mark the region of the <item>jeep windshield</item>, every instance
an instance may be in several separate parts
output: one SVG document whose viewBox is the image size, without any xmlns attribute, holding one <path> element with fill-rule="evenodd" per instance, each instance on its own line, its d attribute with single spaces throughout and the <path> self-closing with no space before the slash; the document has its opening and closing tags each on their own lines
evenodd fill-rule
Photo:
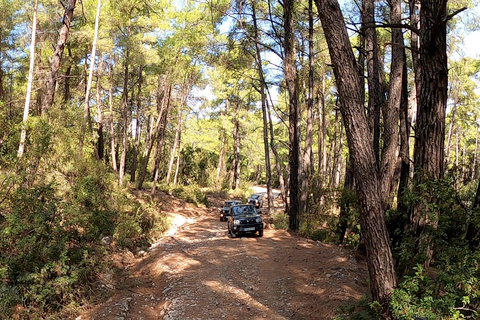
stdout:
<svg viewBox="0 0 480 320">
<path fill-rule="evenodd" d="M 233 215 L 257 215 L 257 212 L 253 206 L 234 206 L 233 208 L 232 206 L 232 211 Z"/>
</svg>

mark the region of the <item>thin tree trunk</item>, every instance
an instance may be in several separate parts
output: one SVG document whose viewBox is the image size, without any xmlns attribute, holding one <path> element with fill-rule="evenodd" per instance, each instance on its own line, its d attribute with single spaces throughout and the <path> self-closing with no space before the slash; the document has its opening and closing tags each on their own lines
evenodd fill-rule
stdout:
<svg viewBox="0 0 480 320">
<path fill-rule="evenodd" d="M 174 178 L 173 185 L 177 185 L 178 181 L 179 171 L 180 165 L 181 147 L 181 134 L 180 132 L 179 143 L 177 150 L 177 155 L 176 168 Z"/>
<path fill-rule="evenodd" d="M 115 126 L 114 121 L 115 117 L 113 109 L 113 98 L 114 76 L 114 71 L 113 73 L 114 64 L 113 53 L 110 58 L 109 75 L 109 81 L 110 85 L 109 92 L 109 108 L 111 120 L 110 123 L 110 143 L 111 149 L 112 167 L 115 172 L 118 172 L 117 159 L 116 147 L 115 134 Z"/>
<path fill-rule="evenodd" d="M 179 111 L 177 123 L 177 126 L 175 138 L 171 153 L 168 169 L 166 180 L 167 185 L 168 184 L 170 183 L 173 166 L 174 161 L 175 159 L 177 148 L 179 148 L 181 134 L 182 120 L 183 116 L 183 112 L 185 104 L 186 97 L 182 100 L 182 105 Z"/>
<path fill-rule="evenodd" d="M 349 209 L 351 204 L 350 199 L 349 193 L 353 192 L 354 184 L 354 179 L 352 166 L 350 165 L 350 161 L 347 157 L 347 162 L 346 166 L 343 193 L 347 193 L 343 201 L 341 201 L 339 217 L 339 221 L 337 226 L 338 242 L 340 244 L 342 244 L 344 240 L 348 225 L 349 214 L 350 214 Z"/>
<path fill-rule="evenodd" d="M 272 179 L 269 146 L 268 130 L 267 111 L 267 102 L 268 104 L 266 93 L 266 83 L 264 77 L 264 73 L 262 65 L 262 60 L 260 52 L 258 31 L 256 14 L 255 5 L 255 0 L 251 1 L 253 18 L 254 28 L 254 36 L 256 51 L 256 59 L 259 76 L 260 84 L 260 89 L 262 109 L 263 125 L 263 140 L 264 144 L 265 164 L 267 185 L 268 215 L 272 213 L 273 208 L 273 204 Z"/>
<path fill-rule="evenodd" d="M 164 113 L 162 114 L 161 123 L 158 140 L 157 145 L 156 156 L 154 166 L 154 173 L 152 189 L 151 193 L 154 194 L 156 190 L 156 186 L 158 182 L 160 176 L 160 172 L 159 167 L 163 149 L 165 137 L 165 132 L 167 124 L 168 118 L 168 114 L 170 107 L 170 101 L 171 87 L 170 85 L 168 95 L 167 106 Z"/>
<path fill-rule="evenodd" d="M 30 48 L 30 55 L 29 72 L 28 76 L 26 96 L 24 109 L 22 130 L 21 135 L 17 157 L 19 160 L 23 155 L 25 147 L 27 125 L 30 105 L 31 95 L 32 89 L 34 68 L 35 54 L 36 32 L 37 22 L 37 18 L 38 0 L 35 0 L 34 4 L 34 8 L 32 22 L 32 36 Z"/>
<path fill-rule="evenodd" d="M 128 118 L 128 92 L 129 70 L 129 50 L 127 47 L 126 51 L 125 60 L 124 80 L 123 87 L 123 91 L 121 105 L 121 112 L 123 125 L 122 136 L 122 147 L 120 160 L 119 177 L 119 185 L 123 187 L 124 177 L 125 175 L 126 157 L 128 145 L 128 129 L 129 125 Z"/>
<path fill-rule="evenodd" d="M 233 132 L 234 146 L 234 158 L 232 168 L 232 177 L 231 181 L 233 189 L 238 189 L 240 186 L 241 161 L 240 156 L 240 123 L 238 117 L 239 102 L 237 101 L 235 102 L 234 119 L 233 118 L 234 126 Z"/>
<path fill-rule="evenodd" d="M 141 126 L 141 105 L 142 103 L 141 98 L 143 79 L 143 66 L 140 66 L 139 69 L 138 88 L 136 100 L 136 118 L 135 135 L 134 140 L 135 138 L 134 150 L 130 181 L 133 183 L 136 181 L 136 175 L 138 163 L 139 151 L 140 144 Z"/>
<path fill-rule="evenodd" d="M 42 105 L 41 109 L 41 113 L 45 114 L 49 108 L 53 105 L 58 75 L 61 65 L 62 57 L 67 38 L 69 33 L 74 10 L 76 4 L 76 0 L 69 0 L 62 3 L 65 10 L 64 15 L 62 21 L 62 26 L 59 31 L 59 34 L 51 62 L 50 71 L 49 75 L 46 82 L 46 92 L 44 96 Z"/>
<path fill-rule="evenodd" d="M 80 153 L 83 153 L 83 148 L 86 131 L 88 126 L 88 128 L 91 133 L 92 126 L 90 116 L 90 94 L 92 86 L 93 79 L 93 75 L 95 64 L 96 53 L 96 49 L 98 34 L 99 24 L 99 20 L 101 4 L 101 0 L 97 0 L 97 9 L 95 22 L 94 37 L 92 45 L 91 59 L 90 63 L 89 72 L 85 97 L 84 113 L 81 131 L 80 141 L 79 148 Z"/>
<path fill-rule="evenodd" d="M 325 74 L 322 77 L 322 85 L 321 96 L 318 113 L 319 113 L 319 122 L 318 137 L 319 169 L 318 178 L 319 176 L 319 187 L 323 189 L 326 185 L 327 159 L 328 158 L 326 140 L 327 133 L 326 116 L 325 95 L 326 89 L 325 78 Z"/>
<path fill-rule="evenodd" d="M 70 82 L 72 66 L 70 63 L 67 68 L 65 73 L 64 88 L 64 102 L 66 102 L 70 101 L 71 97 Z M 67 50 L 70 58 L 72 57 L 72 53 L 70 43 L 67 43 Z"/>
<path fill-rule="evenodd" d="M 104 157 L 104 144 L 103 121 L 103 111 L 102 93 L 101 78 L 103 77 L 103 73 L 104 63 L 102 58 L 100 54 L 99 59 L 99 63 L 97 71 L 96 95 L 97 109 L 97 133 L 98 137 L 96 147 L 96 155 L 98 160 L 102 160 Z"/>
<path fill-rule="evenodd" d="M 476 137 L 475 144 L 474 158 L 472 171 L 471 178 L 473 180 L 477 178 L 477 164 L 478 148 L 479 132 L 479 128 L 477 127 Z"/>
<path fill-rule="evenodd" d="M 457 98 L 456 100 L 455 98 L 454 101 L 452 109 L 452 116 L 451 121 L 449 126 L 447 142 L 445 150 L 446 163 L 444 164 L 448 165 L 450 157 L 451 144 L 451 140 L 453 135 L 456 119 L 456 115 L 458 104 Z"/>
<path fill-rule="evenodd" d="M 275 138 L 271 116 L 270 104 L 267 103 L 266 108 L 267 106 L 267 112 L 269 125 L 270 137 L 270 147 L 274 155 L 275 159 L 275 166 L 280 186 L 280 190 L 282 199 L 285 204 L 285 211 L 288 212 L 287 207 L 288 209 L 288 201 L 287 192 L 285 184 L 284 173 L 282 169 L 281 163 L 282 163 L 278 152 L 275 143 Z"/>
<path fill-rule="evenodd" d="M 143 184 L 145 180 L 149 161 L 154 144 L 159 141 L 159 137 L 162 121 L 164 118 L 164 113 L 167 113 L 169 108 L 171 91 L 171 86 L 169 86 L 167 90 L 166 94 L 164 94 L 162 99 L 160 99 L 160 95 L 157 93 L 157 106 L 160 104 L 158 117 L 150 138 L 146 154 L 144 158 L 142 169 L 137 185 L 137 189 L 140 190 L 143 188 Z"/>
</svg>

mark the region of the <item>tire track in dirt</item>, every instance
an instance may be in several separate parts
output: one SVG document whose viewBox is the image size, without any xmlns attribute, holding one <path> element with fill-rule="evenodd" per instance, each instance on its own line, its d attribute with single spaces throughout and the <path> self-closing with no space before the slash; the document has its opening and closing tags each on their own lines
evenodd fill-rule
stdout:
<svg viewBox="0 0 480 320">
<path fill-rule="evenodd" d="M 169 209 L 177 218 L 176 231 L 170 233 L 152 246 L 143 257 L 132 257 L 126 267 L 125 276 L 117 285 L 117 289 L 109 300 L 86 311 L 76 320 L 93 319 L 163 319 L 167 320 L 188 319 L 331 319 L 341 304 L 357 301 L 369 290 L 366 284 L 367 273 L 365 263 L 356 261 L 344 248 L 296 237 L 283 230 L 266 229 L 263 237 L 249 236 L 232 239 L 227 237 L 226 222 L 220 222 L 218 216 L 220 203 L 218 199 L 212 199 L 213 207 L 208 209 L 198 208 L 177 200 L 171 200 Z"/>
</svg>

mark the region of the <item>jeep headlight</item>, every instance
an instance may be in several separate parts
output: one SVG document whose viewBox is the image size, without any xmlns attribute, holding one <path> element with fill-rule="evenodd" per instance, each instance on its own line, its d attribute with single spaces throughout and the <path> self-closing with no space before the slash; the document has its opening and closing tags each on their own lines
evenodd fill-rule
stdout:
<svg viewBox="0 0 480 320">
<path fill-rule="evenodd" d="M 240 220 L 234 220 L 234 223 L 235 225 L 240 224 Z"/>
<path fill-rule="evenodd" d="M 262 222 L 262 218 L 260 217 L 256 217 L 256 223 L 261 223 Z"/>
</svg>

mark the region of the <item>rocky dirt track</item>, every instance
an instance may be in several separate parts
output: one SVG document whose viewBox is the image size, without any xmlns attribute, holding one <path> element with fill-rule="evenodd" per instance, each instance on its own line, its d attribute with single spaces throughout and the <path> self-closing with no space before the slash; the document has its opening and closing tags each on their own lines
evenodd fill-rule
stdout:
<svg viewBox="0 0 480 320">
<path fill-rule="evenodd" d="M 122 278 L 117 281 L 111 298 L 103 303 L 87 310 L 76 320 L 95 319 L 258 319 L 331 319 L 340 305 L 359 300 L 369 290 L 366 284 L 367 272 L 364 262 L 357 262 L 347 249 L 294 236 L 283 230 L 266 229 L 263 237 L 248 236 L 232 239 L 227 236 L 226 222 L 219 222 L 221 199 L 210 199 L 211 207 L 207 209 L 195 207 L 165 194 L 161 207 L 175 218 L 174 227 L 169 234 L 153 245 L 148 252 L 139 257 L 123 255 L 119 261 L 124 270 Z"/>
</svg>

